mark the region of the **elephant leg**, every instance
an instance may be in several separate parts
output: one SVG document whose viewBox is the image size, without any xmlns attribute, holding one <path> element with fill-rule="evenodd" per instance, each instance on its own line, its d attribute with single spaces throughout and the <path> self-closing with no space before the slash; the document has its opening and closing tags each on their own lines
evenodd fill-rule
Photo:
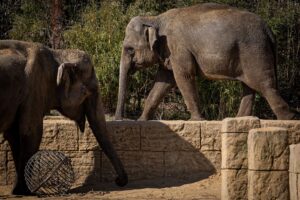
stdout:
<svg viewBox="0 0 300 200">
<path fill-rule="evenodd" d="M 293 118 L 295 115 L 295 113 L 291 112 L 288 105 L 279 94 L 279 91 L 274 87 L 266 87 L 268 88 L 263 88 L 261 92 L 266 99 L 275 115 L 276 115 L 277 119 L 282 120 L 286 120 L 293 119 Z"/>
<path fill-rule="evenodd" d="M 171 59 L 171 63 L 173 67 L 173 71 L 176 82 L 177 85 L 183 97 L 188 110 L 191 114 L 191 116 L 190 120 L 202 120 L 204 119 L 201 114 L 200 112 L 199 103 L 199 97 L 196 86 L 196 68 L 193 57 L 186 52 L 182 53 L 184 54 L 179 54 L 179 56 L 173 57 Z"/>
<path fill-rule="evenodd" d="M 242 97 L 238 112 L 237 117 L 247 116 L 251 116 L 252 115 L 252 111 L 255 94 L 255 91 L 246 85 L 247 84 L 242 83 L 243 91 L 243 97 Z"/>
<path fill-rule="evenodd" d="M 276 81 L 272 78 L 266 76 L 262 77 L 258 80 L 257 81 L 257 77 L 248 76 L 250 77 L 250 78 L 246 84 L 250 87 L 261 93 L 262 95 L 267 101 L 275 115 L 276 115 L 277 119 L 282 120 L 286 120 L 291 119 L 296 115 L 290 110 L 289 106 L 283 99 L 280 95 L 278 90 L 276 86 Z"/>
<path fill-rule="evenodd" d="M 27 163 L 31 156 L 32 156 L 38 151 L 42 136 L 42 117 L 40 120 L 34 119 L 34 114 L 29 115 L 23 115 L 20 119 L 17 126 L 15 126 L 13 130 L 10 134 L 18 135 L 18 138 L 8 136 L 9 143 L 13 149 L 13 154 L 16 170 L 16 181 L 12 193 L 16 195 L 32 195 L 28 188 L 25 181 L 24 172 L 25 167 Z M 17 142 L 12 140 L 17 139 Z"/>
<path fill-rule="evenodd" d="M 40 124 L 27 132 L 22 132 L 21 130 L 20 139 L 20 146 L 19 167 L 17 171 L 18 177 L 17 183 L 15 188 L 14 189 L 13 193 L 16 194 L 28 195 L 31 194 L 28 189 L 25 180 L 24 173 L 25 167 L 29 159 L 38 151 L 42 136 L 42 124 Z"/>
<path fill-rule="evenodd" d="M 156 109 L 163 98 L 176 84 L 173 74 L 170 70 L 164 69 L 160 67 L 157 74 L 156 78 L 155 83 L 148 96 L 146 100 L 144 109 L 142 114 L 138 120 L 143 121 L 147 120 L 152 119 Z"/>
<path fill-rule="evenodd" d="M 18 127 L 19 127 L 17 123 L 14 122 L 10 128 L 6 131 L 4 132 L 4 136 L 5 138 L 8 142 L 9 143 L 13 158 L 16 172 L 16 175 L 13 188 L 12 190 L 12 194 L 18 195 L 19 194 L 30 194 L 30 192 L 24 181 L 22 181 L 22 176 L 20 172 L 21 165 L 20 164 L 20 154 L 21 150 L 20 135 Z"/>
</svg>

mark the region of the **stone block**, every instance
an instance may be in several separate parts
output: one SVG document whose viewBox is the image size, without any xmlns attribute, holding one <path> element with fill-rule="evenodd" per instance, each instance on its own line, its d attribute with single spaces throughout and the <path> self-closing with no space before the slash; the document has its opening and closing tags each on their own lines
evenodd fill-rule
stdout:
<svg viewBox="0 0 300 200">
<path fill-rule="evenodd" d="M 248 173 L 248 200 L 285 200 L 289 199 L 289 175 L 287 171 L 255 171 L 249 170 Z"/>
<path fill-rule="evenodd" d="M 222 151 L 221 149 L 222 155 L 222 161 L 221 168 L 224 169 L 246 169 L 248 168 L 247 141 L 248 133 L 242 133 L 236 132 L 238 133 L 222 133 Z"/>
<path fill-rule="evenodd" d="M 6 164 L 7 162 L 6 151 L 0 151 L 0 185 L 6 185 L 6 174 L 7 168 Z"/>
<path fill-rule="evenodd" d="M 107 127 L 108 131 L 112 137 L 112 142 L 116 150 L 124 150 L 122 151 L 129 150 L 140 150 L 141 146 L 140 129 L 141 131 L 140 122 L 132 121 L 110 121 L 112 122 L 107 122 Z"/>
<path fill-rule="evenodd" d="M 121 160 L 128 175 L 128 180 L 136 180 L 156 178 L 164 176 L 164 152 L 152 152 L 132 151 L 117 151 L 118 154 Z M 116 177 L 116 173 L 112 165 L 106 156 L 102 153 L 102 182 L 110 182 L 114 181 Z"/>
<path fill-rule="evenodd" d="M 203 121 L 205 122 L 201 122 L 201 150 L 221 150 L 221 133 L 220 135 L 221 130 L 222 122 L 218 121 Z"/>
<path fill-rule="evenodd" d="M 300 144 L 296 144 L 298 145 L 291 145 L 289 146 L 290 148 L 289 167 L 289 172 L 296 173 L 300 174 Z"/>
<path fill-rule="evenodd" d="M 0 133 L 0 151 L 6 151 L 10 150 L 10 148 L 7 140 L 5 140 L 3 135 L 4 134 Z"/>
<path fill-rule="evenodd" d="M 200 122 L 196 121 L 149 121 L 147 122 L 141 122 L 141 149 L 147 151 L 171 151 L 190 150 L 188 151 L 200 149 Z"/>
<path fill-rule="evenodd" d="M 289 129 L 288 134 L 289 132 L 288 138 L 289 144 L 296 144 L 300 143 L 300 126 L 299 129 L 294 131 L 290 131 Z"/>
<path fill-rule="evenodd" d="M 73 168 L 75 175 L 75 182 L 73 185 L 73 187 L 83 186 L 88 185 L 92 185 L 99 184 L 101 181 L 101 170 L 100 166 L 83 166 L 77 165 L 73 167 Z"/>
<path fill-rule="evenodd" d="M 261 127 L 279 127 L 286 128 L 288 129 L 289 137 L 289 144 L 295 144 L 300 143 L 300 120 L 261 120 Z"/>
<path fill-rule="evenodd" d="M 91 129 L 87 123 L 86 126 L 84 133 L 83 131 L 83 133 L 79 131 L 79 150 L 82 151 L 88 151 L 101 150 L 101 149 Z"/>
<path fill-rule="evenodd" d="M 6 177 L 7 185 L 10 185 L 14 183 L 15 181 L 16 173 L 15 169 L 14 162 L 13 160 L 8 160 L 7 162 L 7 166 Z"/>
<path fill-rule="evenodd" d="M 75 175 L 75 181 L 74 185 L 76 186 L 81 185 L 87 185 L 99 183 L 101 180 L 101 152 L 99 151 L 66 151 L 65 154 L 67 156 L 71 159 L 71 164 L 72 164 Z"/>
<path fill-rule="evenodd" d="M 13 159 L 13 155 L 11 151 L 8 151 L 7 154 L 7 161 L 15 161 Z"/>
<path fill-rule="evenodd" d="M 287 129 L 283 128 L 275 127 L 269 127 L 265 128 L 253 129 L 249 132 L 248 141 L 248 163 L 249 169 L 254 170 L 288 170 L 289 164 L 289 153 L 288 138 Z"/>
<path fill-rule="evenodd" d="M 192 176 L 198 173 L 207 172 L 209 172 L 214 173 L 216 170 L 210 160 L 208 160 L 204 154 L 200 152 L 195 152 L 179 151 L 177 152 L 165 152 L 165 176 L 170 177 L 175 177 L 182 178 Z"/>
<path fill-rule="evenodd" d="M 220 172 L 221 168 L 221 151 L 201 151 L 201 152 L 212 165 L 217 172 Z"/>
<path fill-rule="evenodd" d="M 247 200 L 247 188 L 248 182 L 247 169 L 242 169 L 238 170 L 234 169 L 222 169 L 221 172 L 221 194 L 222 200 Z"/>
<path fill-rule="evenodd" d="M 164 175 L 164 152 L 142 152 L 141 164 L 142 168 L 142 174 L 141 179 L 150 179 L 163 177 Z"/>
<path fill-rule="evenodd" d="M 69 120 L 44 120 L 44 131 L 42 141 L 40 147 L 40 149 L 47 150 L 56 150 L 67 151 L 78 150 L 78 129 L 74 122 Z"/>
<path fill-rule="evenodd" d="M 94 150 L 96 151 L 66 151 L 63 153 L 71 159 L 72 166 L 100 166 L 101 160 L 101 153 L 102 152 Z"/>
<path fill-rule="evenodd" d="M 221 132 L 224 133 L 230 133 L 245 132 L 249 132 L 250 129 L 256 128 L 260 128 L 260 122 L 259 118 L 250 116 L 245 116 L 247 117 L 228 118 L 226 118 L 222 121 L 222 125 Z"/>
<path fill-rule="evenodd" d="M 299 200 L 300 198 L 300 174 L 290 173 L 289 174 L 289 184 L 290 196 L 290 200 Z"/>
</svg>

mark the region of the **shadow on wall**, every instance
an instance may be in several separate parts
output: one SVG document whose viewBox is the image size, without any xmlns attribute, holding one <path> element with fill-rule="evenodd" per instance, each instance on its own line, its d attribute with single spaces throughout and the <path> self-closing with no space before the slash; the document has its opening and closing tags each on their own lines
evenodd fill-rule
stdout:
<svg viewBox="0 0 300 200">
<path fill-rule="evenodd" d="M 71 190 L 72 193 L 85 192 L 92 190 L 97 191 L 106 191 L 143 188 L 160 188 L 177 186 L 198 181 L 206 178 L 213 174 L 220 169 L 221 156 L 220 147 L 220 136 L 219 132 L 221 124 L 220 122 L 178 121 L 150 121 L 146 122 L 128 121 L 113 121 L 107 123 L 110 134 L 115 148 L 124 165 L 129 177 L 129 183 L 126 187 L 122 188 L 117 187 L 114 183 L 116 176 L 112 166 L 107 158 L 102 151 L 97 148 L 97 143 L 87 142 L 87 151 L 89 148 L 94 149 L 88 153 L 93 159 L 93 169 L 89 172 L 82 185 Z M 93 136 L 89 128 L 82 135 L 79 133 L 80 137 L 90 140 Z"/>
</svg>

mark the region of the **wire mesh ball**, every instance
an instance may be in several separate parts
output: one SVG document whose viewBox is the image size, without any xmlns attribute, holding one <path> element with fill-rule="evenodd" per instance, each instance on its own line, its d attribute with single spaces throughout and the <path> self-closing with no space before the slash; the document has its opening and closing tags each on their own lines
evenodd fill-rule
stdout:
<svg viewBox="0 0 300 200">
<path fill-rule="evenodd" d="M 74 180 L 74 174 L 70 159 L 61 152 L 55 151 L 39 151 L 30 158 L 25 168 L 25 180 L 28 187 L 31 192 L 40 195 L 45 195 L 64 194 L 68 192 L 71 187 Z"/>
</svg>

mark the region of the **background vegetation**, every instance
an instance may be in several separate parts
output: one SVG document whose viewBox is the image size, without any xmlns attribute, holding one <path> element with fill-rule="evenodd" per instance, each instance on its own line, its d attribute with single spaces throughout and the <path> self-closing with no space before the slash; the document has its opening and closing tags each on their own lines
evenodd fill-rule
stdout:
<svg viewBox="0 0 300 200">
<path fill-rule="evenodd" d="M 119 65 L 122 42 L 126 25 L 133 16 L 140 15 L 156 15 L 172 8 L 187 6 L 198 3 L 209 2 L 205 0 L 87 0 L 8 0 L 0 4 L 0 39 L 10 38 L 44 43 L 49 46 L 54 46 L 51 42 L 52 31 L 50 21 L 53 2 L 60 1 L 62 8 L 62 14 L 59 19 L 62 26 L 61 35 L 62 44 L 60 48 L 78 48 L 86 51 L 91 55 L 96 70 L 107 112 L 114 113 L 117 99 Z M 241 8 L 257 13 L 269 24 L 276 36 L 278 44 L 278 81 L 281 94 L 289 103 L 293 109 L 300 109 L 300 5 L 298 0 L 214 0 L 214 2 L 222 3 Z M 241 96 L 241 88 L 239 83 L 227 81 L 210 81 L 199 77 L 198 82 L 203 114 L 209 119 L 219 119 L 236 114 Z M 127 102 L 127 116 L 135 118 L 139 116 L 142 110 L 144 101 L 152 87 L 156 69 L 153 68 L 145 71 L 137 72 L 131 79 Z M 177 87 L 166 97 L 156 113 L 156 119 L 188 119 L 189 115 Z M 258 94 L 255 99 L 256 103 L 254 110 L 256 115 L 262 118 L 273 118 L 274 116 L 265 100 Z"/>
</svg>

